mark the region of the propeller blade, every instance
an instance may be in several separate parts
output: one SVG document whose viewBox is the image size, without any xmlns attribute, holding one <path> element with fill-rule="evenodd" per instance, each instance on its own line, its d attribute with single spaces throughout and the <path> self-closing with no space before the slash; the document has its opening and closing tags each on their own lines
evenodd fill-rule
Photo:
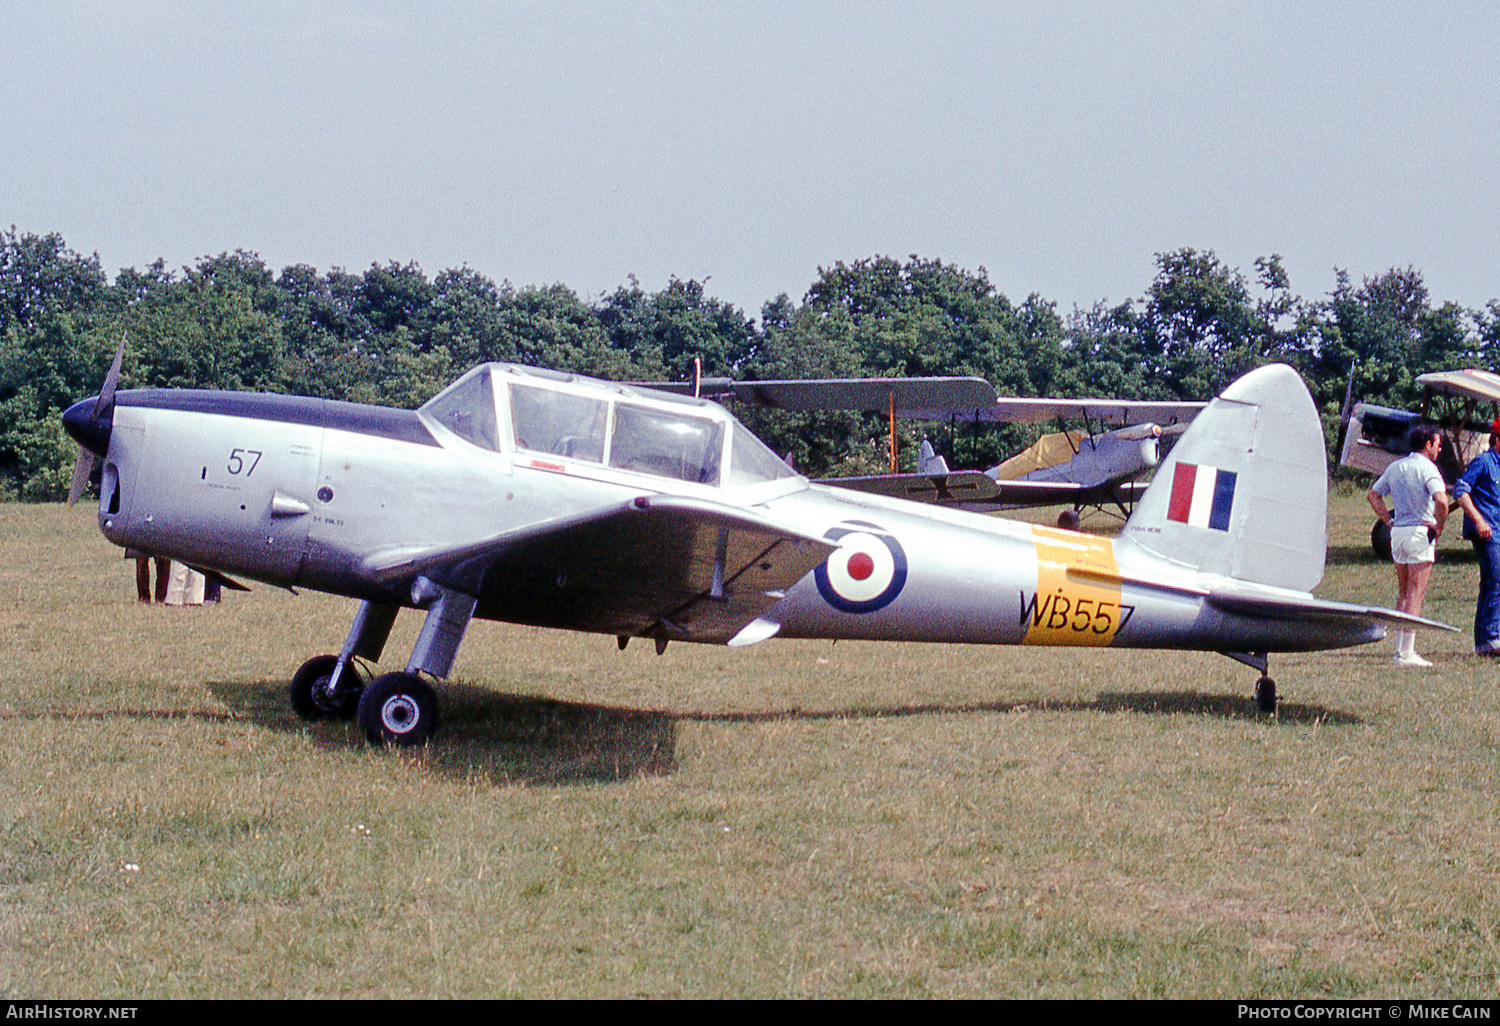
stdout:
<svg viewBox="0 0 1500 1026">
<path fill-rule="evenodd" d="M 71 434 L 80 439 L 89 437 L 97 431 L 97 422 L 112 410 L 126 345 L 126 333 L 123 332 L 111 365 L 87 421 L 81 418 L 83 403 L 77 404 L 64 415 L 64 422 Z M 79 447 L 66 504 L 70 510 L 83 493 L 97 464 L 96 454 L 80 440 Z M 107 443 L 108 429 L 103 432 L 104 443 L 94 441 L 96 446 Z"/>
<path fill-rule="evenodd" d="M 83 446 L 79 445 L 79 451 L 76 459 L 66 505 L 70 510 L 81 496 L 87 486 L 95 464 L 95 457 L 93 453 Z"/>
<path fill-rule="evenodd" d="M 127 333 L 123 332 L 112 363 L 107 373 L 93 412 L 94 418 L 99 418 L 112 406 L 125 351 Z"/>
</svg>

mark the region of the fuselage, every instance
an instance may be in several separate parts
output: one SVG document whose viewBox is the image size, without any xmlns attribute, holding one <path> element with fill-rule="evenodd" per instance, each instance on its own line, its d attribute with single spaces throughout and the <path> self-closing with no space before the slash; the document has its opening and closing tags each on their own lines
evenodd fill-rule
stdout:
<svg viewBox="0 0 1500 1026">
<path fill-rule="evenodd" d="M 460 547 L 587 510 L 623 505 L 642 495 L 684 495 L 742 508 L 840 546 L 828 560 L 789 589 L 761 618 L 781 637 L 980 643 L 1184 648 L 1229 652 L 1299 651 L 1359 644 L 1380 636 L 1367 625 L 1335 627 L 1230 613 L 1204 600 L 1210 583 L 1193 570 L 1158 558 L 1132 543 L 814 485 L 787 469 L 721 406 L 494 364 L 469 374 L 418 412 L 313 399 L 230 392 L 143 390 L 116 393 L 98 509 L 103 533 L 116 545 L 283 587 L 302 587 L 390 605 L 413 606 L 410 583 L 380 579 L 368 567 L 413 553 Z M 476 616 L 551 627 L 594 630 L 521 590 L 496 586 L 480 597 Z"/>
</svg>

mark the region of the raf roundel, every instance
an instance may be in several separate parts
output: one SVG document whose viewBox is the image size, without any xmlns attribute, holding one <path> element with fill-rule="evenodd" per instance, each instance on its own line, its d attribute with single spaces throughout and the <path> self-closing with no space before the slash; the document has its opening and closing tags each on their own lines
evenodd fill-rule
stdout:
<svg viewBox="0 0 1500 1026">
<path fill-rule="evenodd" d="M 815 580 L 820 593 L 831 606 L 847 613 L 868 613 L 884 608 L 900 594 L 907 577 L 907 560 L 903 549 L 895 538 L 875 524 L 851 521 L 827 530 L 825 538 L 840 545 L 815 572 Z"/>
</svg>

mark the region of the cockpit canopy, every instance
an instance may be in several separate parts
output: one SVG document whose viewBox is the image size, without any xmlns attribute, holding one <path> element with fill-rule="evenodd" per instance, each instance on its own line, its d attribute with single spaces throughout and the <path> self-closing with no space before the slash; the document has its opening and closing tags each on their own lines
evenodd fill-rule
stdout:
<svg viewBox="0 0 1500 1026">
<path fill-rule="evenodd" d="M 419 412 L 469 443 L 496 452 L 513 450 L 702 485 L 739 486 L 797 477 L 789 467 L 723 408 L 713 403 L 566 374 L 503 364 L 488 364 L 474 369 L 425 404 Z"/>
</svg>

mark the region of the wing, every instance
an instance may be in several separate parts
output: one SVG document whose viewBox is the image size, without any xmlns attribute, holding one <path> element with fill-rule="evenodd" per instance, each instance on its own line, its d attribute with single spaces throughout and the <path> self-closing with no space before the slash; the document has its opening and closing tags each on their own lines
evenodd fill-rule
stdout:
<svg viewBox="0 0 1500 1026">
<path fill-rule="evenodd" d="M 992 480 L 980 471 L 957 471 L 944 475 L 902 474 L 822 479 L 818 483 L 912 501 L 982 510 L 1000 510 L 1071 504 L 1094 505 L 1118 501 L 1124 503 L 1134 502 L 1145 487 L 1144 482 L 1116 482 L 1093 486 L 1067 481 Z"/>
<path fill-rule="evenodd" d="M 912 416 L 915 410 L 943 409 L 967 414 L 990 406 L 995 400 L 994 388 L 981 377 L 914 377 L 910 378 L 825 379 L 797 379 L 738 381 L 725 378 L 703 378 L 700 383 L 700 396 L 717 400 L 731 400 L 769 408 L 796 411 L 849 410 L 888 413 L 893 405 L 898 417 Z M 692 393 L 693 383 L 648 382 L 639 384 L 660 390 Z M 937 419 L 946 419 L 949 413 L 943 412 Z"/>
<path fill-rule="evenodd" d="M 1190 421 L 1208 404 L 1201 402 L 1139 402 L 1096 398 L 1068 399 L 1002 397 L 984 407 L 972 411 L 934 407 L 897 414 L 913 418 L 944 420 L 955 414 L 962 420 L 1006 423 L 1019 422 L 1039 422 L 1060 419 L 1083 419 L 1111 425 L 1128 425 L 1151 423 L 1164 425 Z"/>
<path fill-rule="evenodd" d="M 1473 369 L 1424 373 L 1416 378 L 1417 382 L 1436 391 L 1463 398 L 1469 398 L 1492 402 L 1500 402 L 1500 375 L 1488 371 Z"/>
<path fill-rule="evenodd" d="M 822 479 L 816 482 L 852 490 L 914 501 L 941 504 L 999 502 L 999 493 L 995 482 L 980 471 L 962 471 L 936 475 L 910 473 Z"/>
<path fill-rule="evenodd" d="M 981 421 L 1006 423 L 1047 421 L 1057 419 L 1092 419 L 1104 424 L 1127 425 L 1150 423 L 1165 425 L 1188 422 L 1208 404 L 1201 402 L 1142 402 L 1108 399 L 997 398 L 992 385 L 980 377 L 947 377 L 738 381 L 726 378 L 705 378 L 699 383 L 702 397 L 718 400 L 732 400 L 770 408 L 795 411 L 858 410 L 885 413 L 908 419 Z M 692 394 L 693 383 L 640 382 L 636 385 L 668 391 Z"/>
<path fill-rule="evenodd" d="M 700 500 L 646 495 L 627 504 L 561 518 L 451 549 L 415 551 L 387 550 L 365 559 L 362 571 L 374 580 L 390 584 L 426 577 L 478 599 L 477 616 L 518 623 L 613 634 L 724 643 L 781 598 L 785 590 L 821 563 L 836 546 L 743 509 Z"/>
</svg>

